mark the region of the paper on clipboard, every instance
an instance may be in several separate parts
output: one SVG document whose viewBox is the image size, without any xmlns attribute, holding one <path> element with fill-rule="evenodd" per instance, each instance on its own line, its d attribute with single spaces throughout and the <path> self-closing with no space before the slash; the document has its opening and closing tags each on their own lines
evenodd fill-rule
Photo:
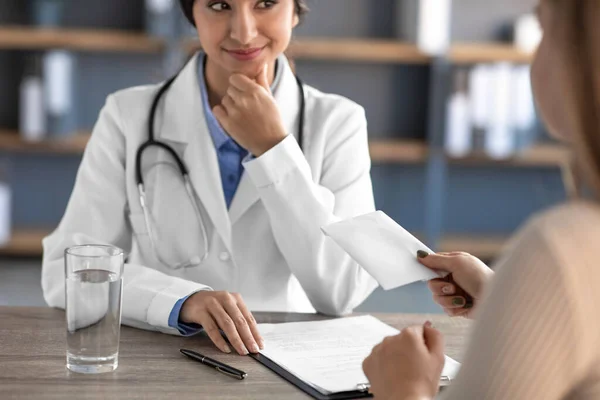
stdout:
<svg viewBox="0 0 600 400">
<path fill-rule="evenodd" d="M 280 367 L 317 390 L 323 394 L 329 394 L 359 390 L 366 390 L 369 386 L 368 381 L 362 369 L 362 362 L 371 352 L 374 346 L 380 343 L 385 337 L 397 335 L 400 331 L 369 315 L 320 321 L 300 322 L 276 324 L 259 324 L 258 328 L 265 341 L 265 347 L 260 353 L 274 362 Z M 440 386 L 446 386 L 454 379 L 460 368 L 460 363 L 446 356 Z"/>
<path fill-rule="evenodd" d="M 322 228 L 323 232 L 330 237 L 355 260 L 358 264 L 372 275 L 385 290 L 389 290 L 415 282 L 440 278 L 439 274 L 421 265 L 417 260 L 417 251 L 422 250 L 432 253 L 430 249 L 381 211 L 378 211 L 335 223 Z"/>
</svg>

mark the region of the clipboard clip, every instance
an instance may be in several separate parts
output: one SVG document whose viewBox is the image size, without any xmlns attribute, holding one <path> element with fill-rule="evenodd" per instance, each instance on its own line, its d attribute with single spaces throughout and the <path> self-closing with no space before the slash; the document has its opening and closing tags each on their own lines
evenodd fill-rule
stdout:
<svg viewBox="0 0 600 400">
<path fill-rule="evenodd" d="M 364 392 L 366 392 L 370 390 L 370 384 L 366 383 L 360 383 L 362 384 L 357 384 L 357 391 Z"/>
<path fill-rule="evenodd" d="M 370 389 L 370 384 L 366 383 L 362 383 L 357 385 L 357 391 L 364 392 L 368 392 Z M 440 378 L 440 383 L 450 383 L 452 380 L 449 376 L 443 375 Z"/>
</svg>

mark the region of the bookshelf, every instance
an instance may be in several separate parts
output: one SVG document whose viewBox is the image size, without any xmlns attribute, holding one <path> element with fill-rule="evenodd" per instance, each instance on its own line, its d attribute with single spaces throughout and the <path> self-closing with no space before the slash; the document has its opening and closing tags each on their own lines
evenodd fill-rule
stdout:
<svg viewBox="0 0 600 400">
<path fill-rule="evenodd" d="M 162 39 L 150 37 L 144 33 L 129 30 L 107 29 L 41 29 L 25 26 L 0 26 L 0 50 L 43 50 L 59 48 L 75 51 L 100 53 L 104 52 L 152 54 L 162 55 L 167 48 L 167 43 Z M 352 38 L 336 39 L 324 37 L 304 37 L 293 41 L 287 53 L 291 58 L 301 60 L 429 66 L 433 60 L 412 44 L 392 39 L 388 40 Z M 568 156 L 568 150 L 558 145 L 538 145 L 507 160 L 495 161 L 480 152 L 461 159 L 447 158 L 450 164 L 476 167 L 487 166 L 510 167 L 554 167 L 563 165 Z M 81 155 L 85 149 L 90 133 L 85 131 L 61 141 L 49 140 L 33 143 L 22 140 L 16 130 L 0 130 L 0 153 L 54 155 L 58 156 Z M 522 52 L 510 45 L 474 42 L 453 44 L 447 59 L 454 65 L 494 62 L 530 63 L 534 55 Z M 426 140 L 389 139 L 372 139 L 369 144 L 372 162 L 379 163 L 427 164 L 431 146 Z M 439 244 L 440 250 L 463 250 L 484 258 L 495 256 L 505 240 L 501 237 L 446 235 Z M 17 229 L 10 244 L 0 249 L 0 254 L 26 255 L 41 255 L 41 239 L 50 231 L 42 229 Z M 193 39 L 183 39 L 179 44 L 185 52 L 190 53 L 199 50 L 199 42 Z"/>
</svg>

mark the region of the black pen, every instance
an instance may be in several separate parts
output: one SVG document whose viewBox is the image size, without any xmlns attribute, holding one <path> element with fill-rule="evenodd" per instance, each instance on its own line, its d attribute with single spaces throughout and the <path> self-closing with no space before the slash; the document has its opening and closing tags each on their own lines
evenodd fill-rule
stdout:
<svg viewBox="0 0 600 400">
<path fill-rule="evenodd" d="M 180 352 L 190 358 L 203 364 L 216 369 L 217 371 L 240 380 L 243 380 L 248 375 L 245 372 L 205 356 L 194 351 L 184 349 L 180 349 Z"/>
</svg>

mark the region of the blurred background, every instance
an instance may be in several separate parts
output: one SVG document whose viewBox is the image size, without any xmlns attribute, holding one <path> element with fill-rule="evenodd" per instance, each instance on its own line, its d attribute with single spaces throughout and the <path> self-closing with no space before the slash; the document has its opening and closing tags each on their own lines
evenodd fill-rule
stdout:
<svg viewBox="0 0 600 400">
<path fill-rule="evenodd" d="M 541 34 L 533 10 L 537 0 L 308 0 L 311 11 L 298 29 L 289 53 L 302 80 L 322 90 L 347 96 L 365 107 L 369 125 L 373 185 L 377 206 L 437 251 L 463 250 L 490 262 L 497 258 L 507 239 L 530 215 L 567 198 L 561 172 L 568 159 L 567 150 L 549 139 L 535 112 L 529 81 L 529 65 Z M 111 0 L 95 1 L 55 0 L 0 0 L 0 305 L 44 305 L 40 287 L 41 239 L 56 227 L 66 207 L 85 145 L 107 94 L 126 87 L 159 82 L 175 72 L 199 48 L 193 33 L 181 14 L 177 0 Z M 387 292 L 377 290 L 358 310 L 372 312 L 438 312 L 423 283 Z"/>
</svg>

